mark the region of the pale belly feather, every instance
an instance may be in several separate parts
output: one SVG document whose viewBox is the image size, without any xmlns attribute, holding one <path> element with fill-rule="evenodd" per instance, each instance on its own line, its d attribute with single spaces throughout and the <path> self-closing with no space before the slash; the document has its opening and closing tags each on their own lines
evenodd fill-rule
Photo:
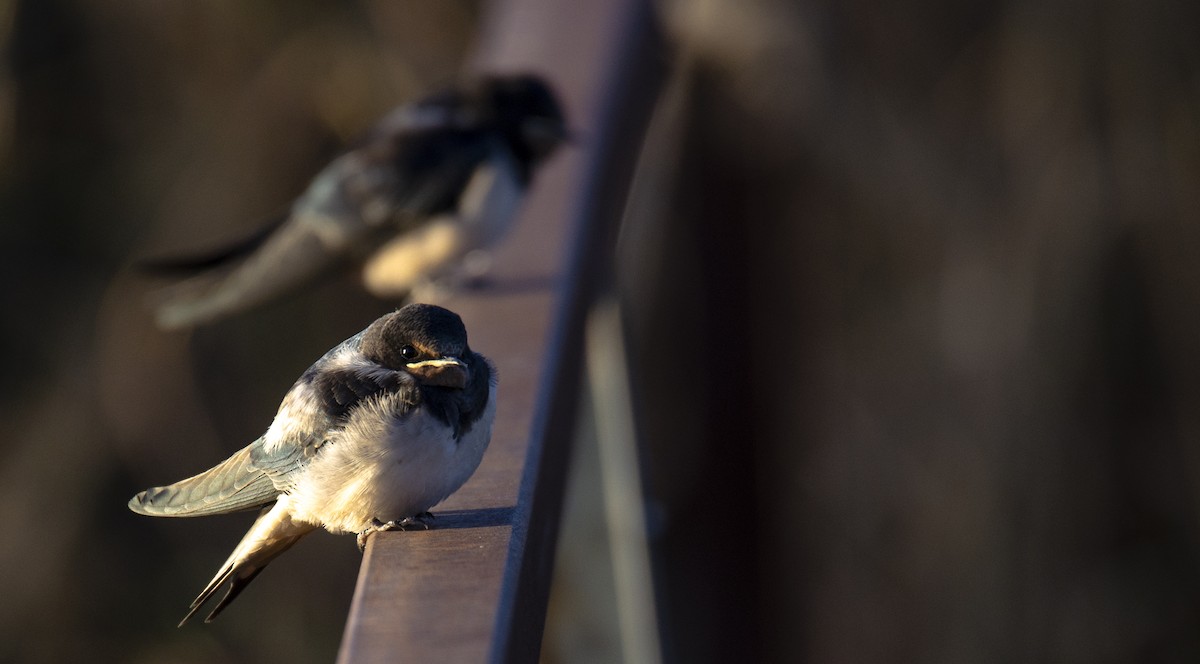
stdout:
<svg viewBox="0 0 1200 664">
<path fill-rule="evenodd" d="M 291 493 L 294 519 L 324 526 L 330 532 L 360 532 L 368 527 L 373 519 L 384 521 L 398 520 L 426 511 L 463 485 L 478 466 L 489 440 L 495 409 L 495 390 L 491 391 L 485 414 L 458 441 L 452 438 L 443 424 L 422 409 L 400 421 L 374 413 L 363 412 L 361 417 L 354 417 L 338 435 L 332 436 L 298 479 Z M 387 399 L 367 408 L 389 409 Z"/>
</svg>

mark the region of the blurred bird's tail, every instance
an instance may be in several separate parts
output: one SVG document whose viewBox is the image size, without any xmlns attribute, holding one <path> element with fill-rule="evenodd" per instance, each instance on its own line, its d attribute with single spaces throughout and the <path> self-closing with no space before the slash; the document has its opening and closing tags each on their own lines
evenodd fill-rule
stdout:
<svg viewBox="0 0 1200 664">
<path fill-rule="evenodd" d="M 173 266 L 183 272 L 188 268 L 198 269 L 198 273 L 161 291 L 153 304 L 156 310 L 156 322 L 162 329 L 181 329 L 221 319 L 265 303 L 303 287 L 340 268 L 353 263 L 357 244 L 377 233 L 383 234 L 385 230 L 347 223 L 337 218 L 315 212 L 297 211 L 284 223 L 232 250 L 192 260 L 160 261 L 153 265 L 160 272 L 168 272 Z"/>
<path fill-rule="evenodd" d="M 302 537 L 317 527 L 313 525 L 292 520 L 287 504 L 289 496 L 283 495 L 273 507 L 265 509 L 212 580 L 191 604 L 189 612 L 178 625 L 182 626 L 198 612 L 203 605 L 209 601 L 220 588 L 228 583 L 228 589 L 205 619 L 205 623 L 211 622 L 274 558 L 289 548 Z"/>
<path fill-rule="evenodd" d="M 289 218 L 286 211 L 273 217 L 268 221 L 244 236 L 207 251 L 194 253 L 187 255 L 149 257 L 138 260 L 134 265 L 137 270 L 150 275 L 171 276 L 190 275 L 230 265 L 257 250 Z"/>
</svg>

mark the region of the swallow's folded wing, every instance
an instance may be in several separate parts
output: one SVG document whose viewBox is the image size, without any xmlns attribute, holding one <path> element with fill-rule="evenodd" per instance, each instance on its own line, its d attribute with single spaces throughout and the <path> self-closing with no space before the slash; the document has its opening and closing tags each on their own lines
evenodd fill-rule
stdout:
<svg viewBox="0 0 1200 664">
<path fill-rule="evenodd" d="M 277 468 L 264 468 L 251 459 L 252 445 L 246 447 L 218 465 L 195 476 L 167 486 L 151 488 L 137 494 L 127 503 L 132 511 L 149 516 L 188 517 L 229 513 L 261 507 L 275 501 L 281 492 L 271 477 L 278 474 Z"/>
</svg>

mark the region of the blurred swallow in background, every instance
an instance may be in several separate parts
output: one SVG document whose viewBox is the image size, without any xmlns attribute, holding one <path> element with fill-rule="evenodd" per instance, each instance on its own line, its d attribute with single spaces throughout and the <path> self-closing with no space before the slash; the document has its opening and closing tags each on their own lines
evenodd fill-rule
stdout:
<svg viewBox="0 0 1200 664">
<path fill-rule="evenodd" d="M 427 527 L 428 510 L 463 485 L 479 464 L 490 439 L 494 415 L 496 374 L 487 358 L 469 349 L 466 330 L 459 316 L 438 306 L 412 303 L 371 323 L 365 330 L 332 349 L 304 372 L 286 395 L 267 433 L 220 464 L 191 478 L 141 492 L 129 501 L 130 510 L 149 516 L 192 517 L 264 508 L 259 517 L 209 584 L 192 603 L 181 627 L 226 583 L 229 588 L 204 621 L 211 622 L 269 562 L 310 531 L 322 526 L 332 533 L 357 533 L 359 548 L 364 548 L 369 534 L 381 530 Z"/>
<path fill-rule="evenodd" d="M 153 271 L 199 273 L 165 290 L 155 316 L 159 326 L 170 330 L 217 320 L 261 304 L 307 284 L 340 267 L 362 264 L 364 286 L 377 297 L 403 297 L 418 285 L 436 280 L 473 250 L 489 246 L 507 230 L 535 169 L 568 135 L 559 101 L 544 81 L 532 75 L 485 76 L 392 111 L 359 144 L 322 169 L 284 217 L 236 245 L 189 259 L 146 261 L 143 266 Z"/>
</svg>

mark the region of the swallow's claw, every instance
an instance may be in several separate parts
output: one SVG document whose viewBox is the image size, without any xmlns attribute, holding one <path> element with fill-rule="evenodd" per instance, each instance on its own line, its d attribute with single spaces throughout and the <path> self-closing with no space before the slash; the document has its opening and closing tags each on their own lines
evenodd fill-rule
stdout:
<svg viewBox="0 0 1200 664">
<path fill-rule="evenodd" d="M 431 526 L 431 522 L 434 518 L 432 513 L 427 511 L 399 520 L 395 520 L 384 523 L 378 528 L 381 530 L 429 530 Z"/>
<path fill-rule="evenodd" d="M 435 518 L 433 514 L 427 511 L 403 519 L 384 522 L 377 518 L 373 518 L 369 527 L 357 534 L 357 543 L 360 553 L 365 551 L 367 540 L 370 535 L 376 532 L 391 531 L 430 530 L 430 522 Z"/>
</svg>

